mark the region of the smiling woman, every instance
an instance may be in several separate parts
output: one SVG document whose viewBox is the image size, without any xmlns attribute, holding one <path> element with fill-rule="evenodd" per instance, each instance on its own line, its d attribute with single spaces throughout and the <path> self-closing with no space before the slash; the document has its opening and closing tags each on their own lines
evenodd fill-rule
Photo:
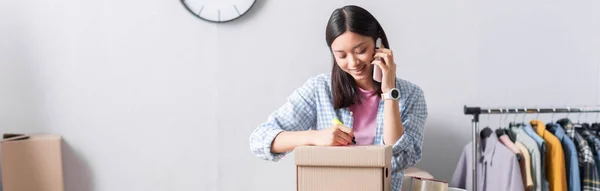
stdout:
<svg viewBox="0 0 600 191">
<path fill-rule="evenodd" d="M 239 0 L 235 1 L 213 0 L 181 0 L 182 3 L 190 13 L 204 20 L 217 23 L 228 22 L 239 18 L 252 8 L 256 0 Z"/>
<path fill-rule="evenodd" d="M 325 32 L 326 42 L 334 59 L 330 75 L 325 73 L 311 78 L 289 96 L 287 102 L 269 116 L 268 120 L 257 127 L 250 136 L 250 148 L 257 157 L 267 160 L 277 161 L 297 147 L 306 145 L 329 146 L 343 146 L 351 144 L 354 138 L 359 145 L 392 145 L 392 190 L 397 191 L 401 188 L 404 170 L 415 165 L 421 159 L 424 125 L 428 115 L 424 94 L 420 87 L 406 80 L 396 77 L 396 66 L 385 32 L 374 16 L 361 7 L 350 5 L 334 10 L 329 19 Z M 381 83 L 373 79 L 373 71 L 378 66 L 381 70 Z M 340 119 L 341 124 L 330 124 L 333 119 Z M 381 39 L 382 47 L 377 49 L 376 40 Z"/>
</svg>

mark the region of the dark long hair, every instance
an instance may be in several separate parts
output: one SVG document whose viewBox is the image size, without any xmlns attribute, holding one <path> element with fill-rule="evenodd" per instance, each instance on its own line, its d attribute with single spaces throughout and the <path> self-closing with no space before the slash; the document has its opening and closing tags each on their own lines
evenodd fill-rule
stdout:
<svg viewBox="0 0 600 191">
<path fill-rule="evenodd" d="M 336 38 L 347 31 L 353 32 L 362 35 L 371 37 L 374 41 L 379 37 L 382 43 L 386 47 L 390 47 L 387 38 L 383 29 L 379 23 L 373 15 L 363 8 L 353 5 L 348 5 L 334 10 L 329 19 L 326 29 L 326 42 L 331 51 L 331 45 Z M 332 51 L 333 67 L 331 75 L 331 82 L 334 107 L 336 109 L 348 107 L 356 102 L 360 102 L 356 88 L 357 88 L 354 80 L 352 76 L 341 69 L 336 62 Z M 382 93 L 381 88 L 381 84 L 373 79 L 374 86 L 376 90 L 375 92 L 378 96 Z"/>
</svg>

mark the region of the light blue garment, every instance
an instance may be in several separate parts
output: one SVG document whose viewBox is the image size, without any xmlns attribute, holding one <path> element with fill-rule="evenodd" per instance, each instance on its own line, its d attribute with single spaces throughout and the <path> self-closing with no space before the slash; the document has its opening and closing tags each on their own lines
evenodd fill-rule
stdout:
<svg viewBox="0 0 600 191">
<path fill-rule="evenodd" d="M 279 108 L 269 115 L 266 121 L 258 126 L 251 134 L 249 140 L 250 149 L 257 157 L 266 160 L 277 161 L 290 152 L 282 153 L 271 153 L 272 142 L 278 134 L 284 131 L 305 131 L 311 129 L 315 130 L 325 129 L 331 126 L 334 118 L 340 119 L 346 127 L 352 128 L 354 120 L 353 115 L 349 108 L 334 109 L 330 74 L 320 74 L 309 79 L 300 87 L 295 90 Z M 424 125 L 428 115 L 426 103 L 422 89 L 416 85 L 403 79 L 396 78 L 395 87 L 400 89 L 401 95 L 397 102 L 400 109 L 400 116 L 405 133 L 393 144 L 392 155 L 392 191 L 400 191 L 402 184 L 403 171 L 419 162 L 422 156 Z M 377 107 L 376 128 L 374 144 L 379 145 L 384 145 L 383 132 L 384 102 L 392 101 L 382 99 Z"/>
<path fill-rule="evenodd" d="M 549 182 L 547 181 L 545 168 L 546 160 L 546 145 L 544 139 L 536 133 L 530 125 L 531 124 L 524 124 L 523 129 L 526 133 L 528 135 L 535 140 L 538 145 L 540 149 L 542 170 L 542 183 L 543 181 L 542 191 L 548 191 L 549 189 Z"/>
<path fill-rule="evenodd" d="M 525 124 L 523 127 L 523 129 L 527 134 L 528 135 L 535 140 L 538 145 L 539 146 L 541 151 L 545 154 L 546 148 L 544 139 L 537 134 L 529 124 Z"/>
<path fill-rule="evenodd" d="M 542 191 L 543 186 L 542 179 L 542 170 L 543 166 L 541 164 L 541 157 L 539 147 L 534 139 L 527 135 L 523 129 L 519 126 L 511 126 L 510 131 L 516 135 L 516 141 L 519 142 L 525 146 L 529 152 L 531 159 L 531 171 L 532 177 L 534 184 L 532 191 Z"/>
<path fill-rule="evenodd" d="M 553 133 L 561 142 L 564 153 L 565 159 L 566 164 L 565 164 L 567 176 L 568 190 L 571 191 L 581 191 L 581 183 L 579 167 L 577 149 L 573 141 L 567 136 L 565 132 L 559 124 L 553 123 L 548 125 L 546 129 Z"/>
</svg>

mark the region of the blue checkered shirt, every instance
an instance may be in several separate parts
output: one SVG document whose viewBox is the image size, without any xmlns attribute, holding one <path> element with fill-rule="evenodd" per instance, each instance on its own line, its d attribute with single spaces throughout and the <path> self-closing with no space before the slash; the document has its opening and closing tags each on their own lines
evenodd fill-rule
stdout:
<svg viewBox="0 0 600 191">
<path fill-rule="evenodd" d="M 326 129 L 331 126 L 331 121 L 337 117 L 348 127 L 352 129 L 354 120 L 352 113 L 349 108 L 334 109 L 331 88 L 331 74 L 320 74 L 309 79 L 289 96 L 284 104 L 268 116 L 267 121 L 259 125 L 250 135 L 249 142 L 251 151 L 259 158 L 271 161 L 277 161 L 290 152 L 272 154 L 271 149 L 272 140 L 282 131 L 298 131 Z M 404 170 L 417 164 L 422 156 L 422 152 L 424 125 L 428 115 L 426 103 L 422 89 L 416 85 L 404 79 L 396 78 L 396 88 L 400 89 L 401 95 L 399 105 L 404 133 L 393 146 L 392 153 L 392 191 L 400 191 L 402 180 Z M 380 100 L 376 121 L 376 128 L 374 144 L 383 145 L 383 128 L 384 100 Z"/>
</svg>

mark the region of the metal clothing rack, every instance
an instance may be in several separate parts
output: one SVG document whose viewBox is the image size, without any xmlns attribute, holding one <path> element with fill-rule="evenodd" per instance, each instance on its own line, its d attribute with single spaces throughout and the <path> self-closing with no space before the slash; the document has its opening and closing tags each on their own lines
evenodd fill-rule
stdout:
<svg viewBox="0 0 600 191">
<path fill-rule="evenodd" d="M 592 113 L 600 113 L 600 109 L 596 108 L 592 109 L 582 108 L 572 108 L 568 107 L 564 108 L 514 108 L 491 108 L 469 107 L 468 108 L 465 104 L 464 109 L 464 115 L 473 115 L 472 122 L 472 147 L 473 151 L 472 168 L 473 172 L 472 181 L 472 190 L 477 191 L 477 164 L 479 143 L 478 142 L 477 135 L 479 132 L 478 126 L 479 120 L 479 115 L 503 114 L 532 113 Z"/>
</svg>

